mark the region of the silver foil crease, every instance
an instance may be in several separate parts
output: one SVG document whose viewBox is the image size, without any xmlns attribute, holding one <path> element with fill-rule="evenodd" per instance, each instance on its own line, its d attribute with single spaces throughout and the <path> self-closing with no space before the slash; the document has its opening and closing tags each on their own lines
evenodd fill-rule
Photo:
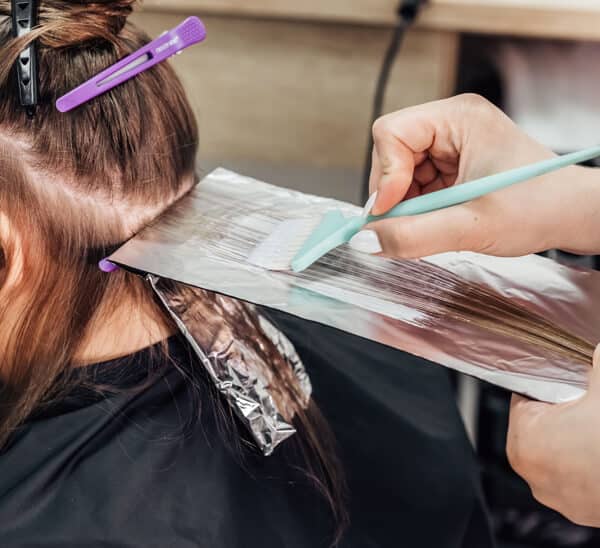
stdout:
<svg viewBox="0 0 600 548">
<path fill-rule="evenodd" d="M 111 261 L 142 271 L 308 319 L 394 347 L 519 393 L 548 402 L 568 401 L 584 394 L 591 364 L 575 363 L 539 345 L 509 337 L 489 321 L 484 325 L 465 321 L 456 314 L 435 306 L 439 297 L 452 298 L 460 308 L 464 282 L 468 282 L 470 291 L 485 292 L 499 296 L 522 310 L 533 313 L 591 343 L 600 339 L 600 315 L 595 312 L 595 304 L 600 302 L 600 273 L 568 267 L 538 256 L 500 258 L 468 253 L 446 253 L 415 262 L 397 261 L 356 253 L 346 246 L 339 247 L 303 273 L 265 271 L 248 263 L 246 259 L 251 250 L 283 219 L 317 215 L 337 206 L 348 214 L 358 214 L 361 210 L 353 205 L 277 187 L 219 168 L 204 178 L 188 196 L 111 256 Z M 400 266 L 425 279 L 427 291 L 414 290 L 414 279 L 402 277 Z M 443 283 L 429 283 L 425 277 L 435 274 L 437 268 L 449 273 Z"/>
<path fill-rule="evenodd" d="M 256 328 L 275 345 L 277 352 L 292 369 L 308 404 L 312 390 L 309 378 L 299 357 L 290 341 L 252 306 L 222 295 L 214 295 L 221 309 L 227 310 L 229 314 L 210 318 L 211 330 L 206 329 L 206 308 L 202 294 L 185 292 L 162 287 L 161 280 L 158 276 L 147 274 L 146 279 L 204 366 L 214 384 L 248 428 L 263 455 L 270 455 L 280 443 L 295 433 L 294 427 L 285 420 L 268 388 L 270 380 L 265 373 L 269 370 L 269 363 L 261 363 L 265 358 L 255 351 L 247 336 L 256 338 Z M 238 336 L 242 323 L 247 323 L 245 336 Z M 237 325 L 231 326 L 231 318 Z"/>
</svg>

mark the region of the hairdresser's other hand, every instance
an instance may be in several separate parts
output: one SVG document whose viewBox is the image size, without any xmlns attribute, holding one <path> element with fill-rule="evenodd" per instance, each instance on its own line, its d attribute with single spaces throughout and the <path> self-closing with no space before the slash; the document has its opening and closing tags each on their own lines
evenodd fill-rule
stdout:
<svg viewBox="0 0 600 548">
<path fill-rule="evenodd" d="M 370 192 L 379 191 L 372 213 L 383 214 L 404 199 L 551 157 L 553 153 L 520 130 L 506 115 L 486 100 L 476 95 L 463 95 L 406 109 L 381 117 L 373 127 L 374 142 L 373 165 L 370 180 Z M 586 252 L 591 245 L 579 233 L 585 225 L 585 218 L 569 215 L 569 211 L 589 202 L 589 195 L 578 191 L 579 180 L 583 186 L 585 168 L 573 167 L 511 187 L 468 203 L 424 215 L 380 221 L 370 225 L 352 241 L 353 248 L 372 253 L 382 251 L 384 255 L 407 258 L 421 257 L 444 251 L 468 250 L 503 256 L 515 256 L 557 247 L 578 252 Z"/>
<path fill-rule="evenodd" d="M 577 524 L 598 527 L 600 522 L 600 356 L 599 345 L 594 355 L 594 366 L 587 394 L 577 401 L 559 405 L 546 404 L 529 400 L 520 396 L 513 396 L 507 444 L 507 455 L 514 470 L 527 481 L 535 498 L 545 505 L 556 510 Z"/>
</svg>

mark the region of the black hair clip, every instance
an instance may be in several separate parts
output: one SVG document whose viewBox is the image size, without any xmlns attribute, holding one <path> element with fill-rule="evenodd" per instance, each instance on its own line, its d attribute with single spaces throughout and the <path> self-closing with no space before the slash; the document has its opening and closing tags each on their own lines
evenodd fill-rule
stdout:
<svg viewBox="0 0 600 548">
<path fill-rule="evenodd" d="M 38 86 L 37 59 L 35 42 L 32 42 L 25 50 L 20 53 L 16 66 L 17 78 L 20 101 L 21 105 L 26 108 L 28 114 L 31 118 L 35 111 L 35 107 L 38 103 Z M 11 0 L 12 12 L 12 20 L 13 36 L 18 37 L 22 36 L 30 32 L 37 22 L 37 11 L 36 0 Z"/>
</svg>

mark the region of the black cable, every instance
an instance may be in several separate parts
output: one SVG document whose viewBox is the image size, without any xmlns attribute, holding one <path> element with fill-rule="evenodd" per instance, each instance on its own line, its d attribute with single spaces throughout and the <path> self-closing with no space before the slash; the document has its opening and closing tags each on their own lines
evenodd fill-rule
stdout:
<svg viewBox="0 0 600 548">
<path fill-rule="evenodd" d="M 365 202 L 369 195 L 369 179 L 372 162 L 373 137 L 371 129 L 373 124 L 383 113 L 383 104 L 391 71 L 407 30 L 412 24 L 416 18 L 422 5 L 425 4 L 425 0 L 402 0 L 397 10 L 398 19 L 393 31 L 391 39 L 385 54 L 378 78 L 375 92 L 371 122 L 369 129 L 369 137 L 363 175 L 362 201 Z"/>
</svg>

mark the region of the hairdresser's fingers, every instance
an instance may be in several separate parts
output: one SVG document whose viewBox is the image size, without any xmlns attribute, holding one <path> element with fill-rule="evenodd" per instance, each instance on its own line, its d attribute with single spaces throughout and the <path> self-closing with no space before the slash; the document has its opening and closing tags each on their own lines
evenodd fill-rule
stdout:
<svg viewBox="0 0 600 548">
<path fill-rule="evenodd" d="M 458 163 L 457 158 L 451 160 L 447 160 L 439 158 L 432 158 L 432 162 L 437 170 L 442 174 L 448 177 L 452 177 L 456 179 L 458 172 Z"/>
<path fill-rule="evenodd" d="M 411 217 L 388 219 L 372 223 L 352 239 L 351 246 L 358 250 L 373 253 L 382 253 L 387 256 L 402 258 L 418 258 L 446 251 L 485 251 L 489 246 L 487 239 L 487 231 L 484 227 L 482 217 L 468 203 L 440 211 Z M 361 241 L 370 241 L 370 249 L 361 247 Z"/>
<path fill-rule="evenodd" d="M 381 179 L 382 175 L 382 169 L 376 147 L 374 147 L 372 153 L 372 159 L 370 176 L 369 181 L 369 194 L 371 194 L 378 189 L 378 183 Z M 417 167 L 415 169 L 415 174 L 424 163 L 429 159 L 427 153 L 418 153 L 414 155 L 414 162 Z M 405 198 L 409 198 L 408 191 Z M 421 194 L 418 191 L 416 195 Z M 436 168 L 432 166 L 434 170 Z"/>
<path fill-rule="evenodd" d="M 432 182 L 437 178 L 439 173 L 438 170 L 430 159 L 426 159 L 420 164 L 415 168 L 414 175 L 414 180 L 422 185 L 426 185 Z"/>
<path fill-rule="evenodd" d="M 373 183 L 378 189 L 378 199 L 373 210 L 374 215 L 380 214 L 390 209 L 403 199 L 414 177 L 415 167 L 429 156 L 434 165 L 439 161 L 447 168 L 458 163 L 463 141 L 461 128 L 463 117 L 456 106 L 461 103 L 461 99 L 454 98 L 406 109 L 385 116 L 377 120 L 373 127 L 373 140 L 381 171 L 379 178 L 374 174 Z M 454 166 L 455 172 L 459 170 Z"/>
<path fill-rule="evenodd" d="M 441 177 L 437 177 L 436 179 L 422 188 L 422 194 L 426 194 L 428 193 L 437 191 L 446 188 L 446 185 Z"/>
<path fill-rule="evenodd" d="M 374 149 L 377 156 L 381 172 L 380 176 L 376 182 L 378 197 L 372 213 L 378 215 L 390 209 L 404 198 L 412 181 L 415 168 L 415 160 L 413 151 L 393 135 L 389 128 L 382 127 L 385 122 L 376 122 L 373 129 L 374 139 Z"/>
<path fill-rule="evenodd" d="M 418 183 L 414 182 L 413 182 L 409 188 L 405 196 L 405 199 L 410 199 L 418 196 L 421 195 L 421 187 Z"/>
<path fill-rule="evenodd" d="M 542 473 L 547 463 L 548 431 L 552 429 L 553 424 L 552 417 L 553 406 L 549 404 L 531 400 L 522 396 L 513 394 L 510 407 L 510 414 L 506 448 L 507 457 L 513 469 L 529 482 L 536 483 L 534 476 Z"/>
<path fill-rule="evenodd" d="M 380 180 L 382 172 L 381 165 L 375 147 L 374 147 L 372 151 L 372 156 L 371 169 L 369 181 L 369 194 L 371 194 L 377 190 L 378 181 Z"/>
</svg>

